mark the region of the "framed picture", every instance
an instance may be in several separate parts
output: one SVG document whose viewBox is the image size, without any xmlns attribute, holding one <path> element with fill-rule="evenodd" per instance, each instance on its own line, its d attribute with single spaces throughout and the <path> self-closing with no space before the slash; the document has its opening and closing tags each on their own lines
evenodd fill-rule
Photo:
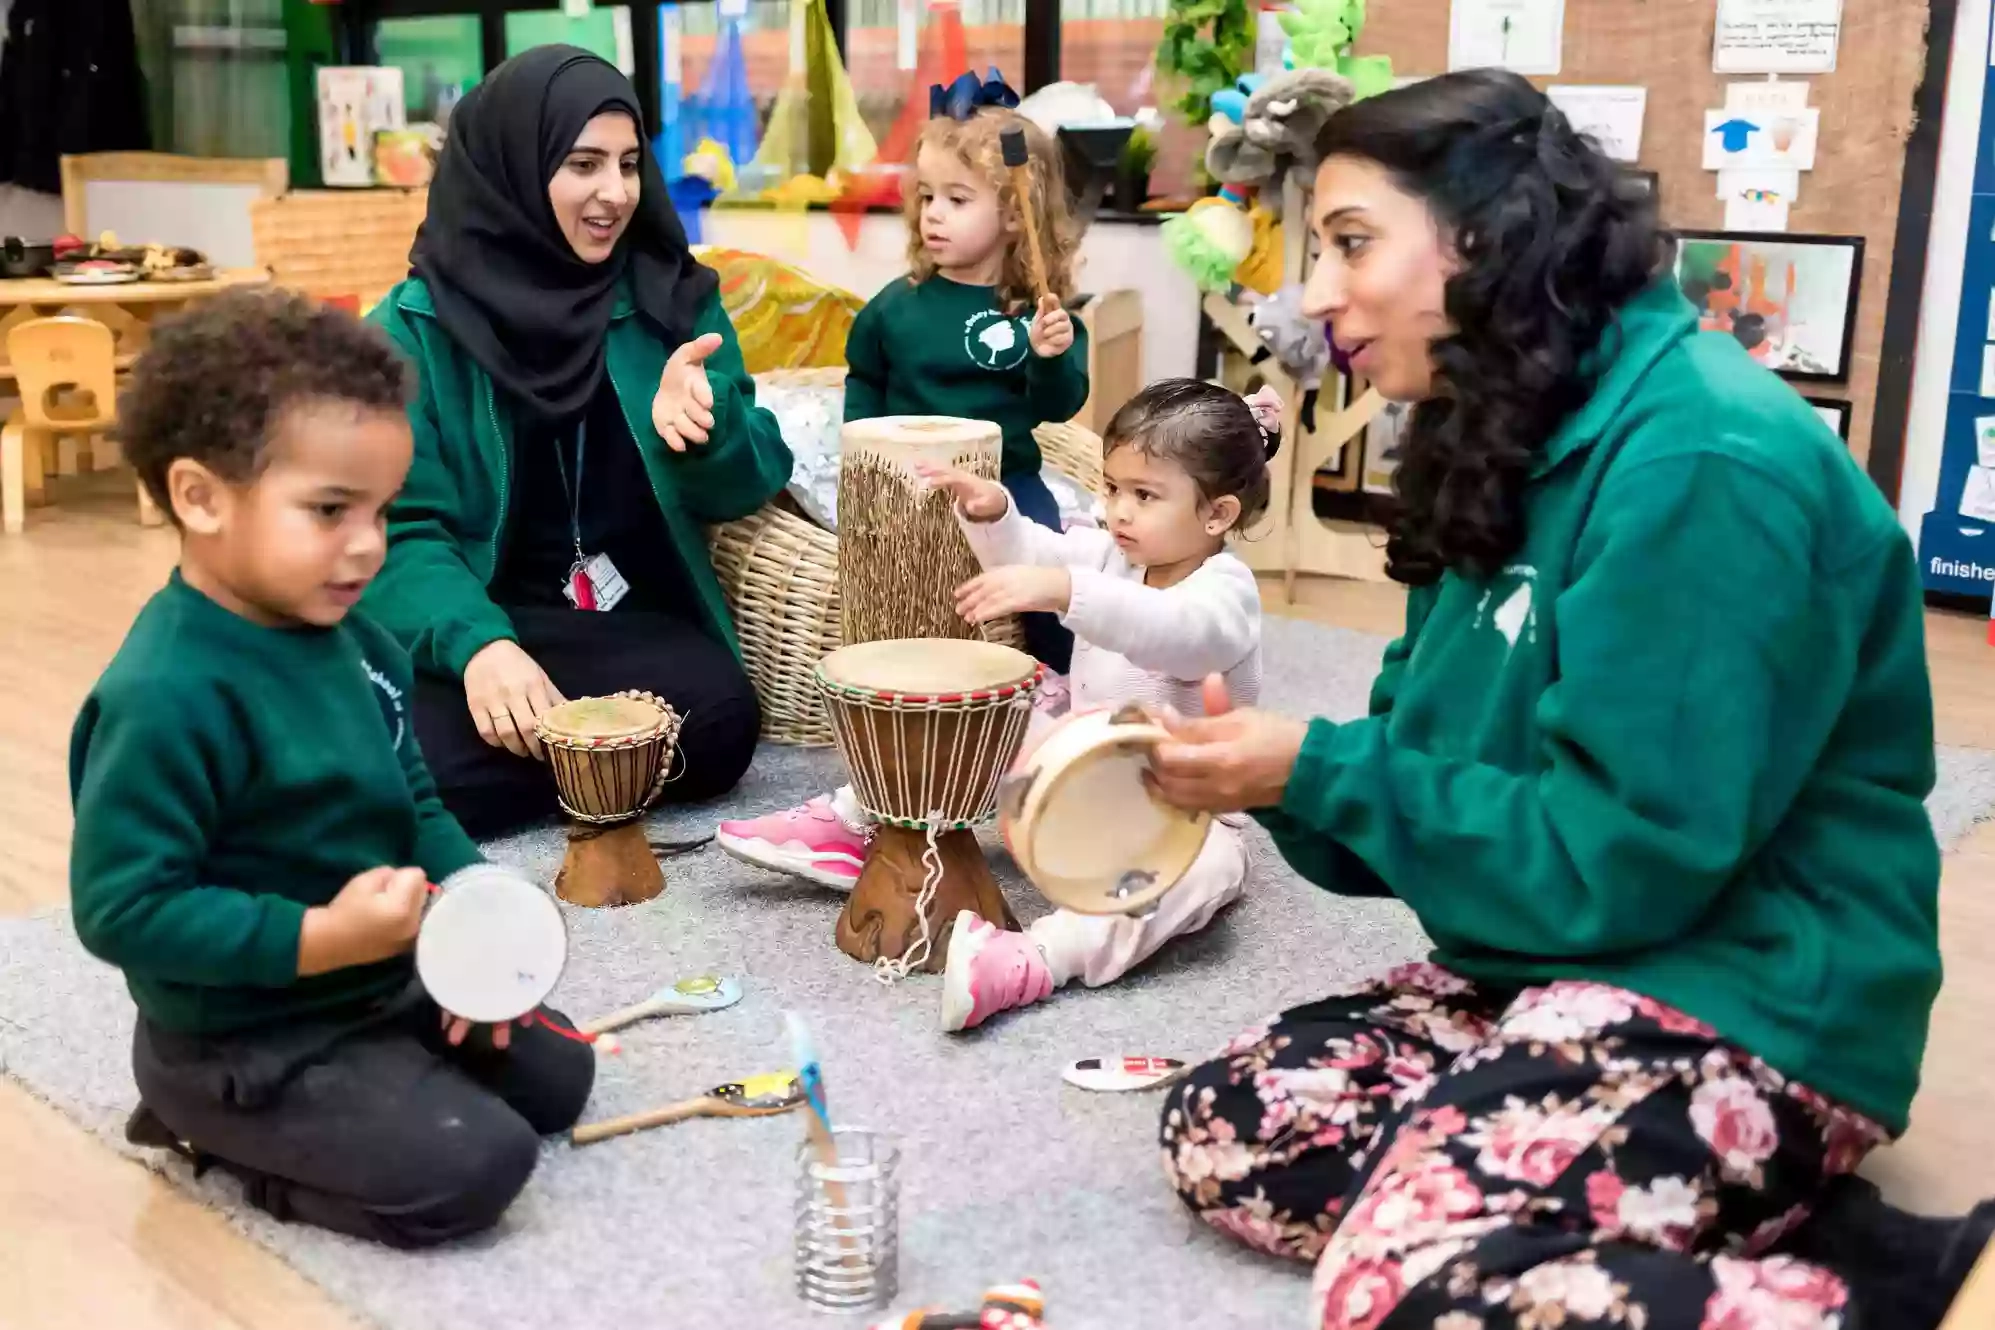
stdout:
<svg viewBox="0 0 1995 1330">
<path fill-rule="evenodd" d="M 1851 403 L 1844 400 L 1815 397 L 1803 398 L 1822 419 L 1846 444 L 1849 440 L 1852 409 Z"/>
<path fill-rule="evenodd" d="M 1367 425 L 1363 438 L 1362 489 L 1372 495 L 1391 495 L 1394 474 L 1398 465 L 1403 433 L 1412 408 L 1408 403 L 1388 402 Z"/>
<path fill-rule="evenodd" d="M 1686 231 L 1677 232 L 1676 276 L 1685 294 L 1698 309 L 1703 328 L 1731 333 L 1755 360 L 1792 381 L 1847 382 L 1864 249 L 1863 237 L 1770 233 Z"/>
</svg>

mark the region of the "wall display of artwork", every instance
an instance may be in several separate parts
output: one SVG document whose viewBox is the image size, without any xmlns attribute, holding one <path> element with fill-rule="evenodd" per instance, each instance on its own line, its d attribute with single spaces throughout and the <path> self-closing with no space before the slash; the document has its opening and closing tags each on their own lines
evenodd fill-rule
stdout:
<svg viewBox="0 0 1995 1330">
<path fill-rule="evenodd" d="M 1850 438 L 1851 404 L 1844 400 L 1806 396 L 1805 400 L 1831 429 L 1846 443 Z"/>
<path fill-rule="evenodd" d="M 1731 332 L 1756 360 L 1793 381 L 1843 382 L 1848 380 L 1865 241 L 1862 237 L 1685 230 L 1677 233 L 1676 278 L 1698 310 L 1705 329 Z"/>
<path fill-rule="evenodd" d="M 1799 77 L 1792 59 L 1778 81 L 1712 70 L 1718 0 L 1673 4 L 1626 0 L 1564 0 L 1563 56 L 1558 77 L 1533 78 L 1538 85 L 1647 88 L 1638 169 L 1657 173 L 1663 218 L 1672 226 L 1727 230 L 1717 182 L 1704 165 L 1706 111 L 1725 106 L 1730 118 L 1753 119 L 1792 108 L 1781 98 L 1799 94 L 1801 107 L 1818 110 L 1814 167 L 1803 176 L 1783 234 L 1861 235 L 1867 240 L 1846 387 L 1835 392 L 1852 403 L 1850 452 L 1867 465 L 1879 398 L 1891 398 L 1908 374 L 1917 328 L 1898 326 L 1888 347 L 1884 335 L 1908 146 L 1936 136 L 1937 108 L 1923 119 L 1915 113 L 1926 68 L 1926 33 L 1943 46 L 1952 27 L 1951 14 L 1920 0 L 1864 0 L 1860 15 L 1852 5 L 1843 54 L 1834 73 Z M 1430 73 L 1447 68 L 1453 0 L 1379 0 L 1369 5 L 1356 53 L 1391 56 L 1395 71 Z M 1772 5 L 1726 5 L 1728 52 L 1746 49 L 1747 20 L 1773 20 Z M 1753 43 L 1792 53 L 1795 38 L 1827 37 L 1823 28 L 1773 30 L 1761 21 Z M 1986 28 L 1977 37 L 1955 39 L 1973 47 L 1982 73 L 1990 72 Z M 1887 417 L 1877 447 L 1894 457 L 1900 427 Z M 1753 84 L 1753 94 L 1732 99 L 1734 83 Z M 1874 474 L 1895 482 L 1897 468 L 1887 465 Z M 1970 62 L 1956 84 L 1978 75 Z M 1949 83 L 1943 67 L 1931 87 Z"/>
</svg>

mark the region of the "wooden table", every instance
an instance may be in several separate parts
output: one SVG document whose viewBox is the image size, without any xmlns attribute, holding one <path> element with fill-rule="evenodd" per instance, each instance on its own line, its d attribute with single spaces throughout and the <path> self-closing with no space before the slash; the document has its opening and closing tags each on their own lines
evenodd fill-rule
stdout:
<svg viewBox="0 0 1995 1330">
<path fill-rule="evenodd" d="M 13 375 L 5 355 L 4 338 L 11 328 L 30 319 L 67 313 L 90 318 L 109 326 L 115 337 L 118 369 L 126 369 L 149 344 L 152 321 L 180 312 L 189 304 L 234 288 L 267 284 L 271 279 L 264 269 L 224 269 L 211 280 L 187 282 L 137 282 L 91 286 L 72 285 L 49 279 L 0 280 L 0 381 L 11 382 Z"/>
</svg>

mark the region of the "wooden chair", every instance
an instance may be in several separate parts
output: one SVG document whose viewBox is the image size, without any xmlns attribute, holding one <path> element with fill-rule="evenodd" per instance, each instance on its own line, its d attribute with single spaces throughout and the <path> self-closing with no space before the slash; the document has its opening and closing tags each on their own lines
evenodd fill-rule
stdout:
<svg viewBox="0 0 1995 1330">
<path fill-rule="evenodd" d="M 59 442 L 64 435 L 101 436 L 116 428 L 116 378 L 113 334 L 108 327 L 91 319 L 56 317 L 26 321 L 7 332 L 6 348 L 16 376 L 21 403 L 0 431 L 0 525 L 8 535 L 23 530 L 28 496 L 40 497 L 46 474 L 55 469 Z M 138 516 L 142 525 L 157 525 L 163 520 L 141 484 L 138 488 Z"/>
</svg>

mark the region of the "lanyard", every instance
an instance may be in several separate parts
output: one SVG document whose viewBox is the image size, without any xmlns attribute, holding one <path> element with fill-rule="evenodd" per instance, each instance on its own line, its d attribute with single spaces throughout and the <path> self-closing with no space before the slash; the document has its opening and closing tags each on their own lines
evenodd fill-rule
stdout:
<svg viewBox="0 0 1995 1330">
<path fill-rule="evenodd" d="M 585 561 L 580 539 L 579 518 L 579 504 L 584 463 L 586 432 L 586 419 L 578 424 L 575 443 L 576 461 L 575 477 L 572 487 L 569 481 L 565 460 L 564 450 L 557 441 L 556 448 L 557 464 L 561 477 L 564 493 L 568 498 L 571 511 L 571 537 L 578 567 Z"/>
</svg>

